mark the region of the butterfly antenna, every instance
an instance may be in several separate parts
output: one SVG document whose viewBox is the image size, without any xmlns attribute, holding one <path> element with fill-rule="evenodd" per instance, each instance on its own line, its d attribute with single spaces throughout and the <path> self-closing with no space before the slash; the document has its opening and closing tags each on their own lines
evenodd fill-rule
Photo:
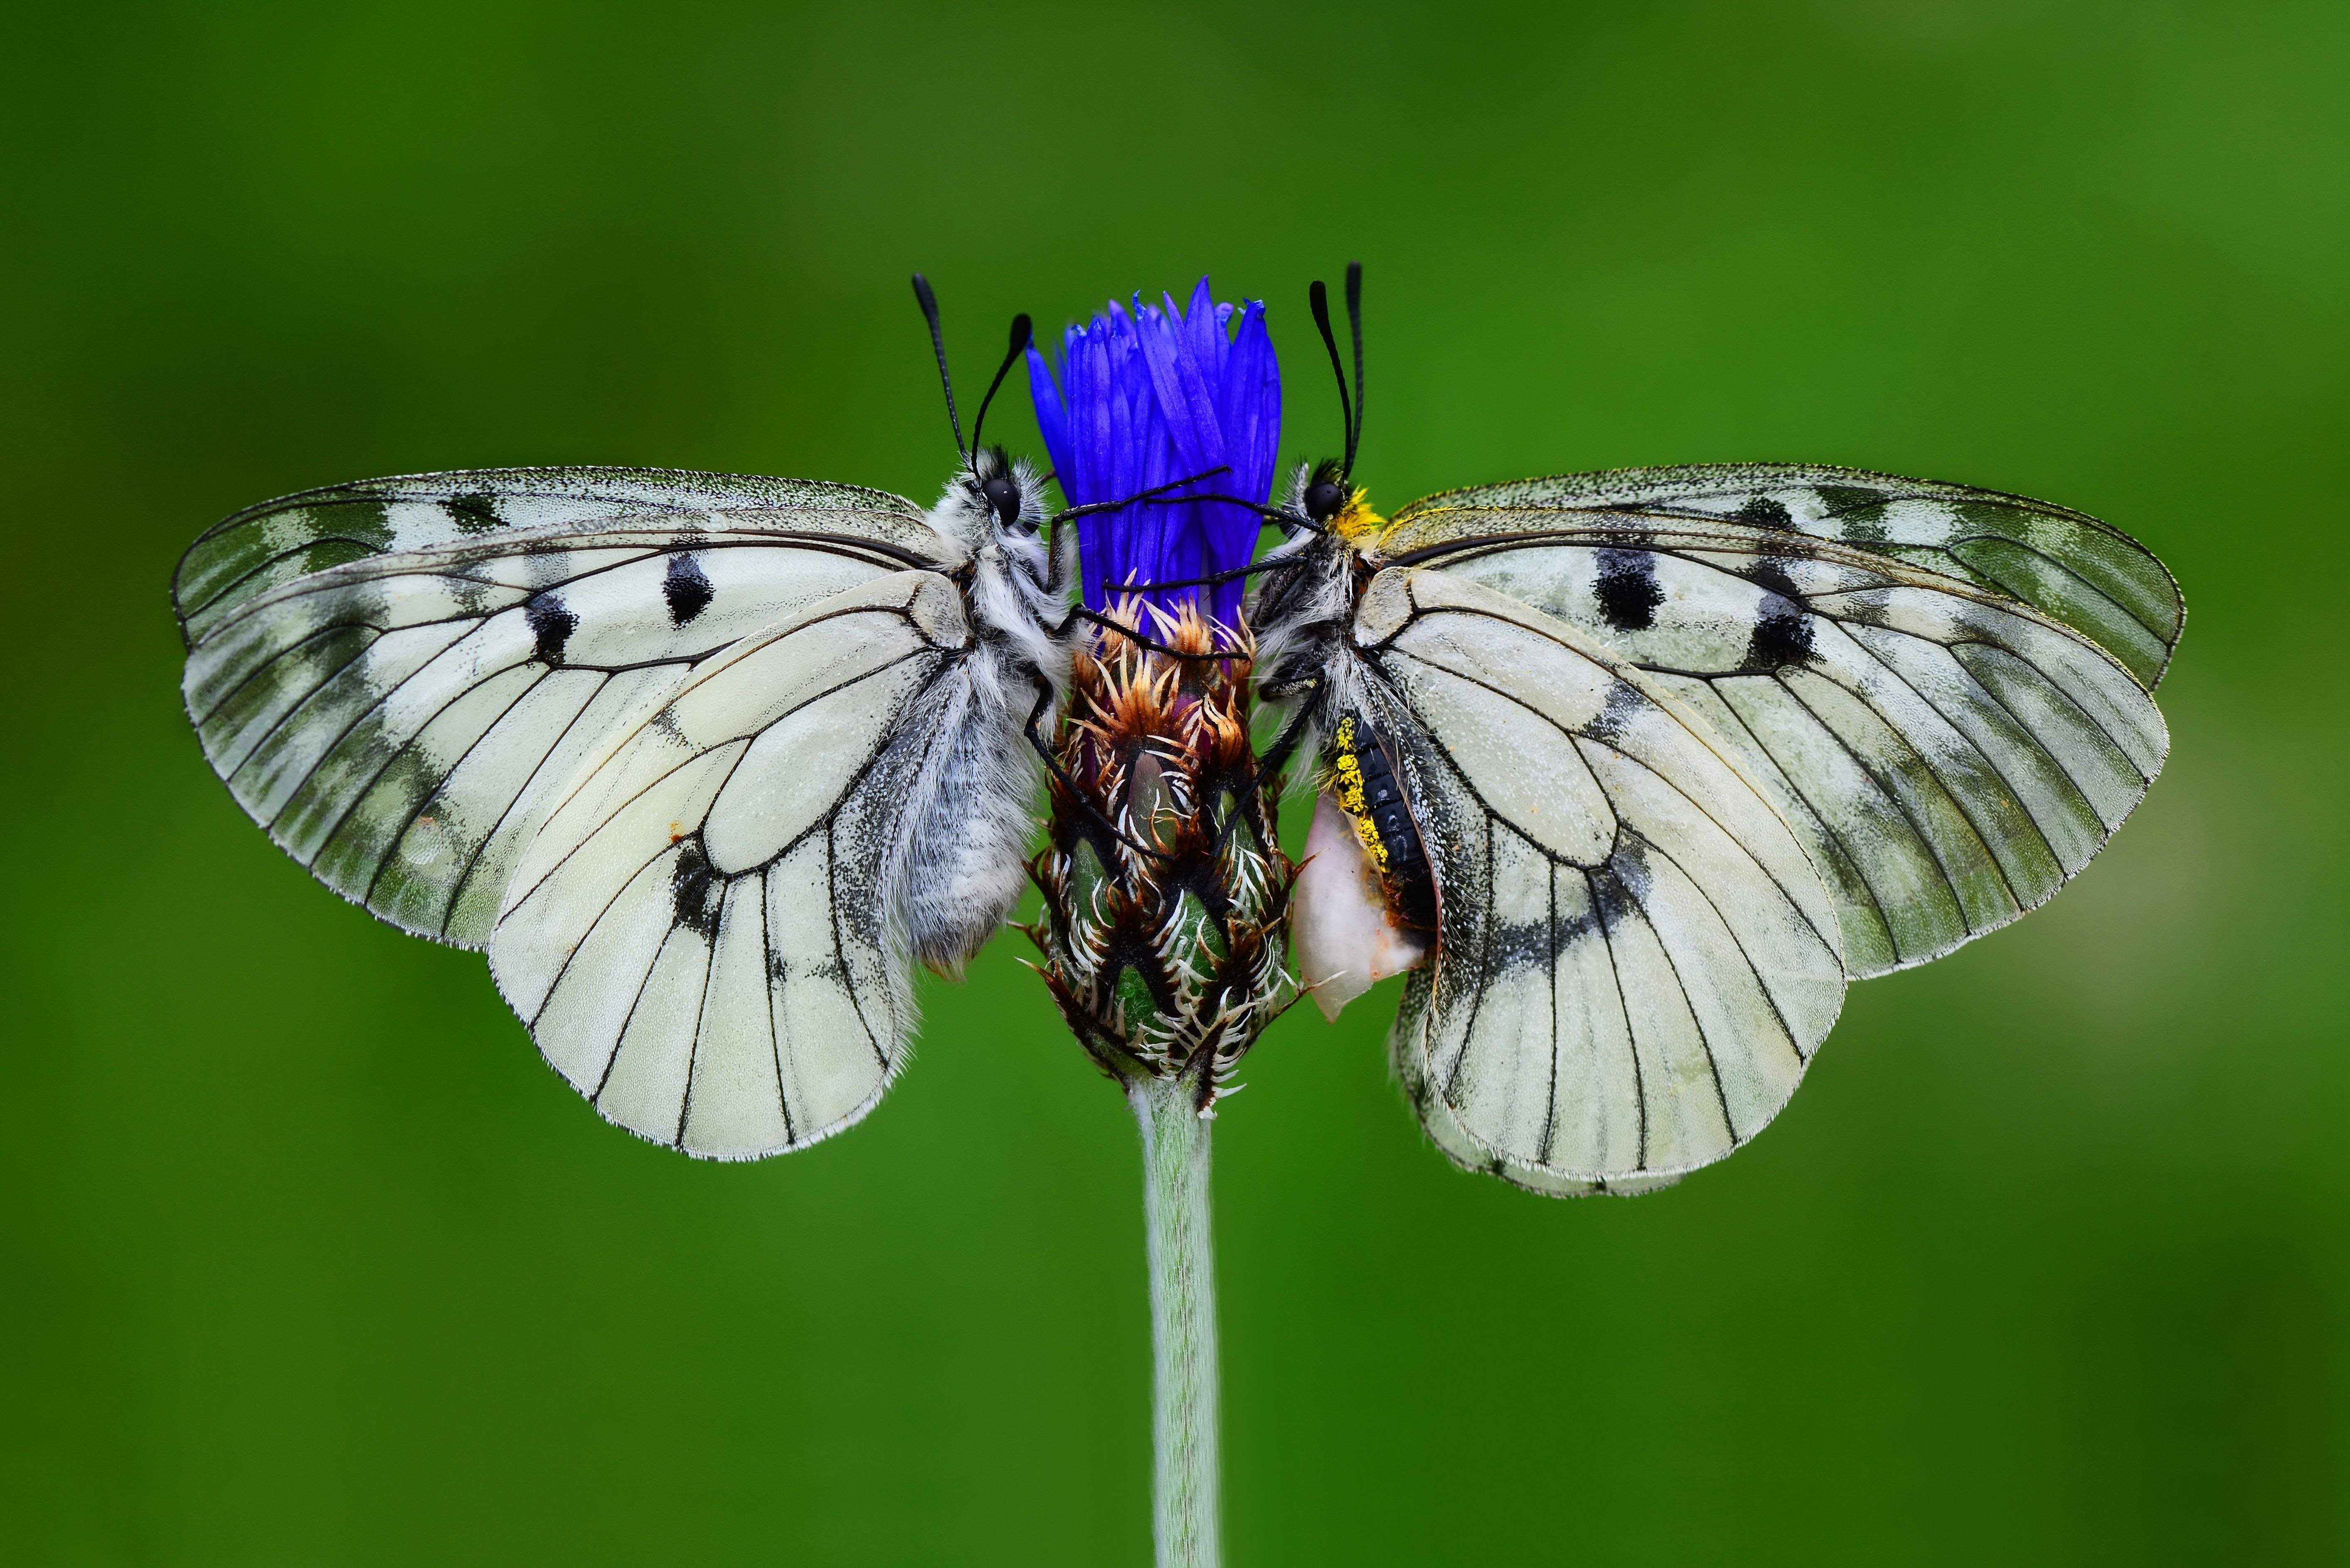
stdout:
<svg viewBox="0 0 2350 1568">
<path fill-rule="evenodd" d="M 1357 426 L 1343 366 L 1330 321 L 1326 286 L 1317 278 L 1309 285 L 1309 304 L 1330 360 L 1342 404 L 1342 419 L 1347 433 L 1344 477 L 1350 477 L 1355 455 Z"/>
<path fill-rule="evenodd" d="M 983 398 L 974 422 L 972 442 L 972 460 L 975 474 L 976 455 L 981 444 L 981 433 L 989 405 L 1014 364 L 1031 342 L 1033 335 L 1032 319 L 1025 312 L 1015 316 L 1011 325 L 1010 344 L 1006 355 Z"/>
<path fill-rule="evenodd" d="M 957 410 L 944 351 L 939 308 L 933 291 L 922 274 L 912 274 L 913 291 L 928 325 L 959 453 L 964 451 Z"/>
<path fill-rule="evenodd" d="M 1349 431 L 1347 468 L 1350 475 L 1359 439 L 1367 404 L 1364 388 L 1365 361 L 1361 315 L 1362 265 L 1358 260 L 1349 262 L 1347 273 L 1346 299 L 1353 348 L 1355 394 L 1353 401 L 1353 422 Z"/>
</svg>

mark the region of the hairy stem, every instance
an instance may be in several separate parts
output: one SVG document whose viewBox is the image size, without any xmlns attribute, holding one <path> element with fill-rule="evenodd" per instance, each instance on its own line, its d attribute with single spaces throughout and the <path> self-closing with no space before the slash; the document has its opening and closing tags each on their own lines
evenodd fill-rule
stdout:
<svg viewBox="0 0 2350 1568">
<path fill-rule="evenodd" d="M 1158 1568 L 1214 1568 L 1220 1563 L 1217 1339 L 1210 1190 L 1211 1121 L 1197 1115 L 1193 1088 L 1183 1081 L 1144 1075 L 1128 1081 L 1128 1094 L 1140 1127 L 1144 1149 L 1146 1211 L 1154 1355 L 1154 1531 Z"/>
</svg>

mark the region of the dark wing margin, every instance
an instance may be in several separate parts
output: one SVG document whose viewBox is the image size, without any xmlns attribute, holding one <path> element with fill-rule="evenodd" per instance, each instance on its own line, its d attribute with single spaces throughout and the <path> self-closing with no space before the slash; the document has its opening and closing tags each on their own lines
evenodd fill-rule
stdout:
<svg viewBox="0 0 2350 1568">
<path fill-rule="evenodd" d="M 181 563 L 174 596 L 190 651 L 182 693 L 207 757 L 240 804 L 280 845 L 334 889 L 406 930 L 463 946 L 484 943 L 512 867 L 556 788 L 615 731 L 642 716 L 697 662 L 827 597 L 911 564 L 941 570 L 951 551 L 909 501 L 854 487 L 640 470 L 490 470 L 380 481 L 307 493 L 240 513 L 203 535 Z"/>
<path fill-rule="evenodd" d="M 1921 566 L 2017 600 L 2088 638 L 2123 664 L 2147 691 L 2160 681 L 2183 628 L 2184 607 L 2175 579 L 2156 556 L 2122 530 L 2079 512 L 2018 494 L 1817 464 L 1733 464 L 1634 469 L 1548 477 L 1448 492 L 1424 498 L 1398 512 L 1380 545 L 1388 560 L 1409 563 L 1425 548 L 1478 535 L 1501 535 L 1556 525 L 1556 513 L 1599 513 L 1687 522 L 1721 522 L 1807 535 Z"/>
</svg>

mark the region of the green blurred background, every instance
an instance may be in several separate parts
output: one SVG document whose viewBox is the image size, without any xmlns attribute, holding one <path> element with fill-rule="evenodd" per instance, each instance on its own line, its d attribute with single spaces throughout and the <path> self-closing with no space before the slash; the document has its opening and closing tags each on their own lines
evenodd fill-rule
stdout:
<svg viewBox="0 0 2350 1568">
<path fill-rule="evenodd" d="M 1752 1149 L 1659 1197 L 1564 1205 L 1455 1172 L 1422 1140 L 1382 1064 L 1389 991 L 1328 1027 L 1302 1009 L 1263 1043 L 1217 1135 L 1231 1562 L 2319 1562 L 2350 1552 L 2350 1235 L 2339 475 L 2350 407 L 2350 8 L 1877 0 L 1621 6 L 938 5 L 8 7 L 0 71 L 0 455 L 6 486 L 5 1131 L 0 1134 L 0 1553 L 20 1563 L 1146 1563 L 1149 1364 L 1136 1137 L 1003 940 L 961 988 L 933 983 L 915 1068 L 860 1129 L 758 1167 L 698 1166 L 606 1127 L 541 1064 L 472 956 L 403 939 L 316 887 L 247 823 L 207 771 L 180 713 L 168 572 L 203 526 L 256 499 L 353 476 L 495 463 L 641 463 L 844 478 L 930 498 L 951 459 L 906 273 L 931 273 L 967 379 L 1023 307 L 1052 327 L 1137 286 L 1264 296 L 1289 376 L 1288 452 L 1337 444 L 1302 291 L 1359 254 L 1371 280 L 1367 478 L 1382 504 L 1451 484 L 1614 464 L 1784 456 L 1971 481 L 2079 505 L 2135 532 L 2175 567 L 2192 616 L 2164 702 L 2175 756 L 2137 819 L 2054 906 L 1931 967 L 1859 986 L 1808 1085 Z"/>
</svg>

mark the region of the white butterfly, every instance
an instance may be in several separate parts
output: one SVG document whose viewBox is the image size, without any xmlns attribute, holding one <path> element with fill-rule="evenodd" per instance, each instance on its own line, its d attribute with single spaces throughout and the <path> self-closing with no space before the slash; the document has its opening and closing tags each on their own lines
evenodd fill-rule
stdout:
<svg viewBox="0 0 2350 1568">
<path fill-rule="evenodd" d="M 208 759 L 254 820 L 326 884 L 404 930 L 487 952 L 494 978 L 553 1066 L 614 1123 L 699 1157 L 749 1159 L 806 1146 L 861 1118 L 905 1062 L 912 1028 L 910 961 L 954 971 L 995 930 L 1018 894 L 1038 774 L 1029 738 L 1067 679 L 1075 530 L 1050 559 L 1039 477 L 977 442 L 933 508 L 851 485 L 654 471 L 530 469 L 421 475 L 315 490 L 237 514 L 203 535 L 180 564 L 174 595 L 189 651 L 183 694 Z"/>
<path fill-rule="evenodd" d="M 1284 747 L 1315 739 L 1328 781 L 1294 908 L 1294 951 L 1329 1012 L 1383 974 L 1414 967 L 1389 1048 L 1430 1137 L 1458 1163 L 1555 1194 L 1647 1190 L 1731 1152 L 1783 1106 L 1839 1011 L 1846 981 L 1928 961 L 2042 904 L 2091 857 L 2140 799 L 2167 755 L 2167 730 L 2150 697 L 2180 632 L 2184 611 L 2170 574 L 2127 535 L 2083 514 L 2012 495 L 1816 465 L 1628 470 L 1444 493 L 1379 520 L 1347 486 L 1360 423 L 1360 333 L 1346 461 L 1295 476 L 1284 514 L 1293 531 L 1254 597 L 1265 699 L 1295 705 Z M 1315 310 L 1337 365 L 1319 285 Z"/>
</svg>

